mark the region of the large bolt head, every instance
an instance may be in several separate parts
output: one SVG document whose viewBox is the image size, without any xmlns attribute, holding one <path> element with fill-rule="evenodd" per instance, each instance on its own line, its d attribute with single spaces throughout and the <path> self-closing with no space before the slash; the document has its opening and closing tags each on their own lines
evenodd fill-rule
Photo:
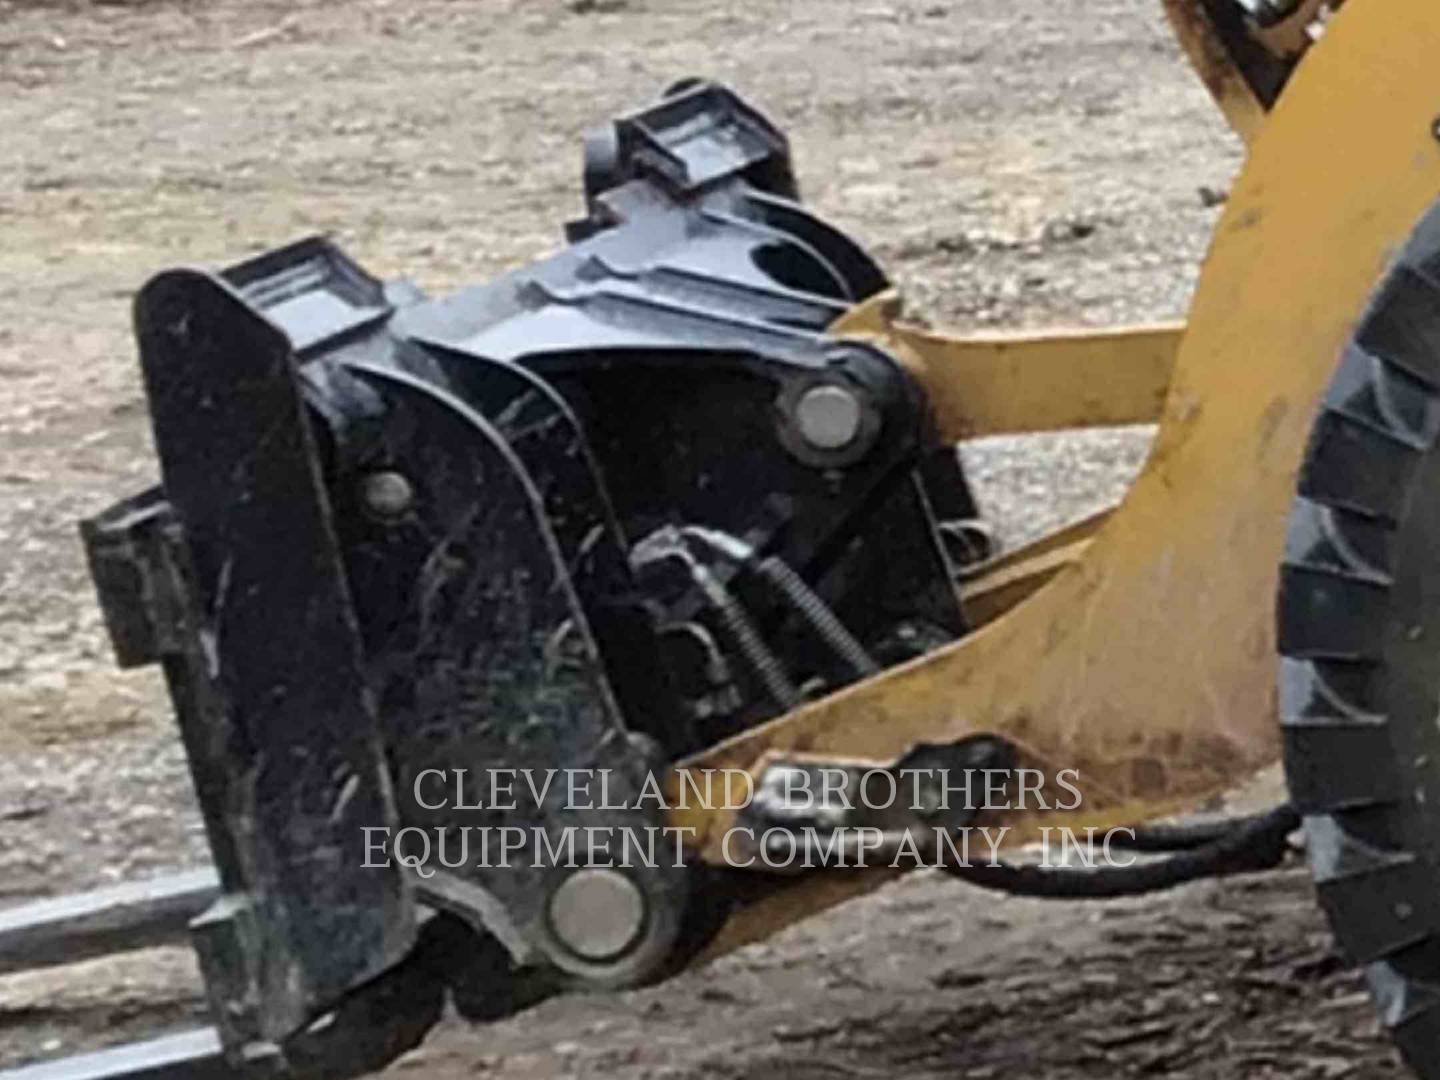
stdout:
<svg viewBox="0 0 1440 1080">
<path fill-rule="evenodd" d="M 645 896 L 627 874 L 611 868 L 593 867 L 578 869 L 567 877 L 549 897 L 548 918 L 553 933 L 564 946 L 586 960 L 601 961 L 617 957 L 633 946 L 643 931 L 647 915 Z"/>
<path fill-rule="evenodd" d="M 833 451 L 842 449 L 851 444 L 860 433 L 863 415 L 861 402 L 855 394 L 845 387 L 833 384 L 827 384 L 811 388 L 801 395 L 794 408 L 794 420 L 801 437 L 811 446 L 818 450 Z"/>
<path fill-rule="evenodd" d="M 402 517 L 413 507 L 415 495 L 413 486 L 403 474 L 391 469 L 368 474 L 360 481 L 360 493 L 366 509 L 378 517 L 388 519 Z"/>
</svg>

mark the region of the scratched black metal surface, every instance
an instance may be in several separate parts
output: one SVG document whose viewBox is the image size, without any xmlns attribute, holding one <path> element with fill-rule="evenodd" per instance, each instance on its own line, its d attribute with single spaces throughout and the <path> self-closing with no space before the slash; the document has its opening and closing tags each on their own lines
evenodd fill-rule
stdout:
<svg viewBox="0 0 1440 1080">
<path fill-rule="evenodd" d="M 926 491 L 940 484 L 961 492 L 946 514 L 974 513 L 957 461 L 935 455 L 921 395 L 897 362 L 872 346 L 827 337 L 834 318 L 887 283 L 859 246 L 798 205 L 784 137 L 728 90 L 695 83 L 587 141 L 586 218 L 569 226 L 570 248 L 494 282 L 431 301 L 405 282 L 376 280 L 325 239 L 311 238 L 233 266 L 220 277 L 174 272 L 146 288 L 139 326 L 165 484 L 94 519 L 85 529 L 97 587 L 123 663 L 164 663 L 226 894 L 196 938 L 225 1045 L 287 1034 L 339 996 L 345 1024 L 377 1027 L 367 1061 L 410 1042 L 439 1006 L 408 1013 L 395 1003 L 434 974 L 421 950 L 394 964 L 417 930 L 398 879 L 364 867 L 362 827 L 406 823 L 447 831 L 494 824 L 539 829 L 556 844 L 572 826 L 654 827 L 659 809 L 636 798 L 648 768 L 776 713 L 778 704 L 753 688 L 701 733 L 684 724 L 653 629 L 664 620 L 698 618 L 695 596 L 663 596 L 636 585 L 627 555 L 650 530 L 690 524 L 722 530 L 793 566 L 871 650 L 896 660 L 965 632 Z M 699 928 L 685 906 L 687 872 L 668 863 L 634 870 L 651 912 L 645 944 L 619 963 L 589 966 L 558 946 L 541 915 L 558 873 L 552 866 L 486 866 L 473 856 L 444 871 L 481 887 L 548 962 L 579 981 L 624 982 L 661 972 L 672 940 L 693 949 L 718 922 Z M 606 770 L 610 808 L 579 807 L 563 783 L 532 797 L 517 783 L 514 809 L 420 806 L 413 783 L 424 769 Z M 830 452 L 797 437 L 792 410 L 798 396 L 821 381 L 847 387 L 863 402 L 865 438 Z M 779 600 L 748 587 L 738 567 L 716 565 L 798 679 L 831 676 Z M 388 473 L 405 496 L 384 513 L 362 493 L 375 474 Z M 305 1067 L 347 1069 L 342 1031 Z M 386 1032 L 385 1012 L 405 1022 Z"/>
<path fill-rule="evenodd" d="M 628 658 L 655 655 L 652 621 L 631 573 L 627 557 L 629 543 L 616 518 L 602 474 L 573 411 L 549 383 L 524 367 L 439 348 L 400 351 L 400 362 L 443 386 L 451 386 L 458 397 L 487 419 L 519 461 L 535 489 L 569 577 L 599 648 L 599 655 L 627 726 L 664 742 L 668 726 L 675 724 L 674 701 L 666 676 L 656 665 L 627 662 Z"/>
<path fill-rule="evenodd" d="M 191 752 L 224 755 L 202 766 L 210 793 L 231 843 L 221 868 L 227 890 L 245 899 L 212 926 L 213 952 L 242 962 L 210 965 L 206 975 L 229 984 L 227 1020 L 253 1036 L 280 1037 L 403 954 L 413 932 L 406 892 L 397 871 L 355 872 L 363 860 L 361 825 L 394 820 L 374 706 L 361 673 L 361 644 L 292 365 L 290 342 L 219 280 L 182 270 L 153 279 L 136 302 L 137 335 L 166 497 L 183 531 L 196 601 L 187 656 L 195 670 L 181 722 L 205 729 L 187 742 Z M 241 1002 L 252 1014 L 238 1020 Z"/>
<path fill-rule="evenodd" d="M 584 827 L 611 828 L 645 838 L 661 824 L 658 803 L 640 799 L 650 761 L 631 744 L 560 545 L 547 522 L 544 501 L 499 433 L 478 413 L 439 388 L 394 371 L 357 371 L 386 401 L 386 413 L 357 468 L 382 468 L 403 462 L 418 486 L 413 511 L 400 520 L 374 521 L 359 506 L 337 505 L 337 520 L 362 621 L 368 629 L 367 668 L 378 698 L 402 822 L 449 832 L 448 869 L 482 885 L 507 906 L 511 919 L 543 943 L 542 902 L 563 872 L 529 848 L 504 865 L 493 847 L 483 853 L 479 834 L 460 831 L 511 826 L 545 830 L 557 852 Z M 487 802 L 490 770 L 516 769 L 513 792 L 496 805 L 468 810 L 452 783 L 417 791 L 415 782 L 427 768 L 468 775 L 466 803 Z M 632 867 L 659 913 L 683 901 L 683 871 L 676 866 Z M 577 799 L 564 771 L 605 776 Z M 581 863 L 588 856 L 581 841 L 574 850 Z"/>
</svg>

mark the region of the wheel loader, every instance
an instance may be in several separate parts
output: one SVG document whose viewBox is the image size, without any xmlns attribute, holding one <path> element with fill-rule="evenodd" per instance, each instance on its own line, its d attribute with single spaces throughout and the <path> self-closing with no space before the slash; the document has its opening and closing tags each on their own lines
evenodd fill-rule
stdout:
<svg viewBox="0 0 1440 1080">
<path fill-rule="evenodd" d="M 1440 498 L 1440 289 L 1440 7 L 1422 0 L 1162 0 L 1186 55 L 1247 147 L 1185 324 L 1005 335 L 946 335 L 910 317 L 883 270 L 855 241 L 805 208 L 782 131 L 731 88 L 692 78 L 583 138 L 583 209 L 553 256 L 442 298 L 371 274 L 329 238 L 310 237 L 217 271 L 165 270 L 138 290 L 133 318 L 161 482 L 86 519 L 80 531 L 118 663 L 163 668 L 214 862 L 190 873 L 0 909 L 0 973 L 190 938 L 204 979 L 210 1026 L 1 1073 L 0 1080 L 358 1075 L 384 1067 L 451 1011 L 482 1025 L 552 996 L 653 983 L 923 866 L 989 890 L 1059 899 L 1126 896 L 1278 864 L 1302 834 L 1320 900 L 1344 952 L 1364 970 L 1381 1019 L 1418 1076 L 1440 1075 Z M 1149 461 L 1123 503 L 1010 551 L 995 550 L 955 449 L 967 439 L 1129 423 L 1159 425 Z M 1246 818 L 1185 817 L 1281 757 L 1290 801 Z M 1076 855 L 1049 858 L 1057 834 Z"/>
</svg>

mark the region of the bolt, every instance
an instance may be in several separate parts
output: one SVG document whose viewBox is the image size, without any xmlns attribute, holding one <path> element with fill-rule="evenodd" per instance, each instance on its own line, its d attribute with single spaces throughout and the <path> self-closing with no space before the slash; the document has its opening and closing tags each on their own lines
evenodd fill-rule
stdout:
<svg viewBox="0 0 1440 1080">
<path fill-rule="evenodd" d="M 826 384 L 811 388 L 802 395 L 794 407 L 794 420 L 801 435 L 808 444 L 819 450 L 839 450 L 853 442 L 859 433 L 862 420 L 862 407 L 859 399 L 852 391 L 840 385 Z"/>
<path fill-rule="evenodd" d="M 414 502 L 414 488 L 404 475 L 391 469 L 369 474 L 361 480 L 360 493 L 366 507 L 375 515 L 386 518 L 400 517 L 409 511 Z"/>
<path fill-rule="evenodd" d="M 611 960 L 630 948 L 642 932 L 646 919 L 646 898 L 629 876 L 612 868 L 593 867 L 580 869 L 568 876 L 550 896 L 548 908 L 549 923 L 557 938 L 569 949 L 582 958 L 593 961 Z"/>
</svg>

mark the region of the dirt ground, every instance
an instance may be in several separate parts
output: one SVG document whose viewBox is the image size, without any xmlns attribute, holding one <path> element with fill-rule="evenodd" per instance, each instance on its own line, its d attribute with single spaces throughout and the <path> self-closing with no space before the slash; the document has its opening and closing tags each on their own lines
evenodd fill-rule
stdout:
<svg viewBox="0 0 1440 1080">
<path fill-rule="evenodd" d="M 154 479 L 128 321 L 128 298 L 151 272 L 178 263 L 215 265 L 313 231 L 330 231 L 370 270 L 442 290 L 510 268 L 556 247 L 560 223 L 579 207 L 579 132 L 692 73 L 723 79 L 761 105 L 790 134 L 806 199 L 876 253 L 926 314 L 963 326 L 1102 325 L 1183 315 L 1216 209 L 1241 155 L 1174 47 L 1153 0 L 890 0 L 886 2 L 633 0 L 390 0 L 42 5 L 0 2 L 0 903 L 196 864 L 205 853 L 168 707 L 155 675 L 113 669 L 75 536 L 75 521 Z M 421 1076 L 806 1077 L 1400 1077 L 1354 976 L 1335 959 L 1302 869 L 1201 885 L 1148 902 L 1055 906 L 999 898 L 920 875 L 658 988 L 613 997 L 561 1000 L 485 1030 L 449 1025 L 394 1068 Z M 0 980 L 0 1064 L 73 1051 L 201 1017 L 189 953 L 172 949 Z M 986 507 L 1012 542 L 1115 499 L 1144 457 L 1147 431 L 1112 431 L 1037 440 L 994 440 L 966 449 Z"/>
</svg>

